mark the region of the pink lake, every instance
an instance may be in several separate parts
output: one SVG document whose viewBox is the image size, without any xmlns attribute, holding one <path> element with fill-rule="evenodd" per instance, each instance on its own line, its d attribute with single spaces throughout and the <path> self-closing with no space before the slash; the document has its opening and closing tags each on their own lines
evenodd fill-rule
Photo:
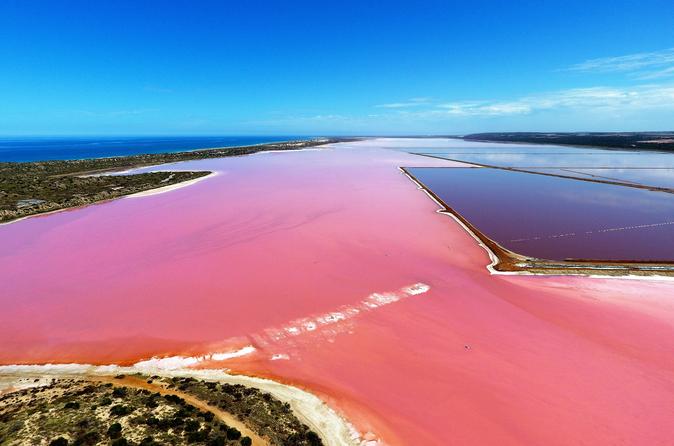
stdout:
<svg viewBox="0 0 674 446">
<path fill-rule="evenodd" d="M 453 219 L 435 212 L 438 206 L 397 168 L 401 166 L 451 166 L 456 164 L 391 150 L 395 146 L 443 145 L 443 140 L 372 140 L 312 150 L 182 163 L 179 168 L 217 171 L 218 175 L 187 187 L 152 196 L 129 198 L 0 226 L 0 364 L 61 362 L 132 363 L 155 356 L 206 354 L 254 345 L 255 353 L 231 360 L 206 362 L 200 366 L 227 367 L 238 372 L 271 377 L 316 392 L 364 432 L 373 431 L 385 444 L 468 445 L 667 445 L 674 434 L 674 281 L 567 277 L 495 276 L 487 272 L 488 254 Z"/>
</svg>

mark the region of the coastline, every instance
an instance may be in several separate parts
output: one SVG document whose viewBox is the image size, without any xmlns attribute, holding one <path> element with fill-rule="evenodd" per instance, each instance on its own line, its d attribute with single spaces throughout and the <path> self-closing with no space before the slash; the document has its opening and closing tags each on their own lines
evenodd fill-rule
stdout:
<svg viewBox="0 0 674 446">
<path fill-rule="evenodd" d="M 79 364 L 69 364 L 19 365 L 0 365 L 0 377 L 5 378 L 2 383 L 11 388 L 11 378 L 16 378 L 16 382 L 29 377 L 54 378 L 81 377 L 103 377 L 121 374 L 148 373 L 164 377 L 189 377 L 204 380 L 253 387 L 271 394 L 278 399 L 289 404 L 296 416 L 318 434 L 326 446 L 355 446 L 375 444 L 363 439 L 351 423 L 311 392 L 286 384 L 266 378 L 262 378 L 240 374 L 232 375 L 223 370 L 211 369 L 192 369 L 184 368 L 169 370 L 165 369 L 130 366 Z"/>
<path fill-rule="evenodd" d="M 130 198 L 137 198 L 159 194 L 189 186 L 211 177 L 217 175 L 217 172 L 212 172 L 207 175 L 167 186 L 162 186 L 155 188 L 133 193 L 126 195 L 122 195 L 104 200 L 84 204 L 77 206 L 67 207 L 53 210 L 46 212 L 28 215 L 12 220 L 4 222 L 0 222 L 0 227 L 17 223 L 28 219 L 46 216 L 53 214 L 84 208 L 91 206 L 100 205 L 121 199 Z"/>
<path fill-rule="evenodd" d="M 136 198 L 160 194 L 195 184 L 200 181 L 218 174 L 212 171 L 207 175 L 166 186 L 159 186 L 136 192 L 121 195 L 76 206 L 63 207 L 45 212 L 38 212 L 0 223 L 0 227 L 22 221 L 29 218 L 43 216 L 65 211 L 82 208 L 93 205 L 100 204 L 123 198 Z M 202 149 L 196 149 L 191 151 L 167 152 L 166 155 L 187 154 L 197 152 L 242 149 L 253 149 L 259 147 L 272 146 L 281 144 L 291 148 L 262 150 L 246 153 L 220 156 L 206 159 L 223 158 L 234 156 L 247 156 L 257 154 L 299 152 L 307 150 L 324 150 L 315 146 L 323 146 L 335 141 L 326 138 L 314 140 L 288 141 L 273 143 L 263 143 L 245 146 Z M 106 168 L 95 171 L 83 172 L 79 175 L 73 174 L 81 177 L 96 176 L 134 175 L 134 171 L 175 164 L 195 160 L 191 158 L 154 164 L 144 164 L 140 163 L 121 170 Z M 87 158 L 67 161 L 91 161 L 117 159 L 121 157 L 107 157 L 103 158 Z M 151 170 L 141 173 L 153 173 L 188 172 L 183 170 Z M 140 157 L 145 155 L 135 155 L 127 158 Z M 149 154 L 151 156 L 164 154 Z"/>
</svg>

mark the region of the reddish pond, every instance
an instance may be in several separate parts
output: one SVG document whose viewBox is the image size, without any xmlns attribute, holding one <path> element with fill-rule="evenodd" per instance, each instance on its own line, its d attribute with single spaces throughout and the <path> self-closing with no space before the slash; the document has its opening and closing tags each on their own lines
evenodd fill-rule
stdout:
<svg viewBox="0 0 674 446">
<path fill-rule="evenodd" d="M 488 255 L 453 219 L 435 212 L 438 206 L 398 170 L 398 166 L 450 166 L 449 162 L 405 154 L 385 147 L 448 144 L 443 140 L 374 140 L 311 151 L 266 154 L 182 164 L 180 168 L 214 169 L 220 174 L 191 186 L 158 195 L 125 199 L 0 226 L 0 363 L 71 362 L 135 362 L 151 356 L 221 352 L 252 344 L 257 351 L 239 358 L 202 364 L 273 377 L 305 387 L 325 398 L 364 431 L 371 430 L 387 444 L 468 445 L 670 444 L 674 434 L 674 282 L 558 277 L 491 276 L 485 268 Z"/>
</svg>

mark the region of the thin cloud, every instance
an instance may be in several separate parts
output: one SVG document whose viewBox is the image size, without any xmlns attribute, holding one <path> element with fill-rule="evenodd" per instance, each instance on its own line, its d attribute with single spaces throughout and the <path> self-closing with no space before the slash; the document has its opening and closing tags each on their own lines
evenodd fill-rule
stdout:
<svg viewBox="0 0 674 446">
<path fill-rule="evenodd" d="M 619 72 L 628 73 L 631 77 L 643 80 L 660 78 L 674 75 L 674 48 L 671 48 L 659 51 L 638 53 L 620 56 L 591 59 L 578 64 L 573 65 L 564 71 L 572 71 L 590 73 L 594 72 L 599 73 L 604 73 Z"/>
<path fill-rule="evenodd" d="M 415 97 L 417 98 L 412 98 L 406 101 L 401 102 L 397 102 L 382 104 L 377 105 L 376 107 L 381 108 L 397 109 L 402 108 L 418 107 L 427 104 L 431 102 L 431 98 L 425 97 Z"/>
<path fill-rule="evenodd" d="M 636 77 L 641 80 L 647 80 L 658 79 L 667 77 L 674 76 L 674 65 L 660 70 L 644 73 L 637 75 Z"/>
<path fill-rule="evenodd" d="M 607 112 L 627 110 L 664 109 L 674 109 L 674 84 L 667 85 L 645 85 L 625 88 L 601 87 L 571 89 L 522 97 L 511 100 L 491 100 L 448 102 L 436 104 L 423 110 L 399 110 L 397 114 L 403 114 L 409 117 L 415 116 L 421 118 L 474 116 L 478 117 L 522 115 L 532 114 L 539 111 L 569 109 L 575 109 L 581 111 L 598 111 Z"/>
<path fill-rule="evenodd" d="M 608 57 L 593 59 L 574 65 L 567 69 L 571 71 L 601 71 L 605 72 L 618 71 L 631 71 L 641 69 L 646 67 L 650 67 L 674 64 L 674 48 L 670 48 L 665 50 L 632 54 L 614 57 Z"/>
</svg>

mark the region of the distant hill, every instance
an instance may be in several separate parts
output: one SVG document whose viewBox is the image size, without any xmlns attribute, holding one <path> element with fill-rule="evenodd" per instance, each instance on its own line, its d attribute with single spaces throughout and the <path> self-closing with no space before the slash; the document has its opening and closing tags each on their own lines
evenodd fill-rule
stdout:
<svg viewBox="0 0 674 446">
<path fill-rule="evenodd" d="M 674 151 L 674 132 L 581 132 L 559 133 L 514 132 L 506 133 L 477 133 L 464 136 L 464 140 L 475 141 L 510 142 L 583 146 L 589 146 L 606 148 L 652 150 L 665 151 Z"/>
</svg>

